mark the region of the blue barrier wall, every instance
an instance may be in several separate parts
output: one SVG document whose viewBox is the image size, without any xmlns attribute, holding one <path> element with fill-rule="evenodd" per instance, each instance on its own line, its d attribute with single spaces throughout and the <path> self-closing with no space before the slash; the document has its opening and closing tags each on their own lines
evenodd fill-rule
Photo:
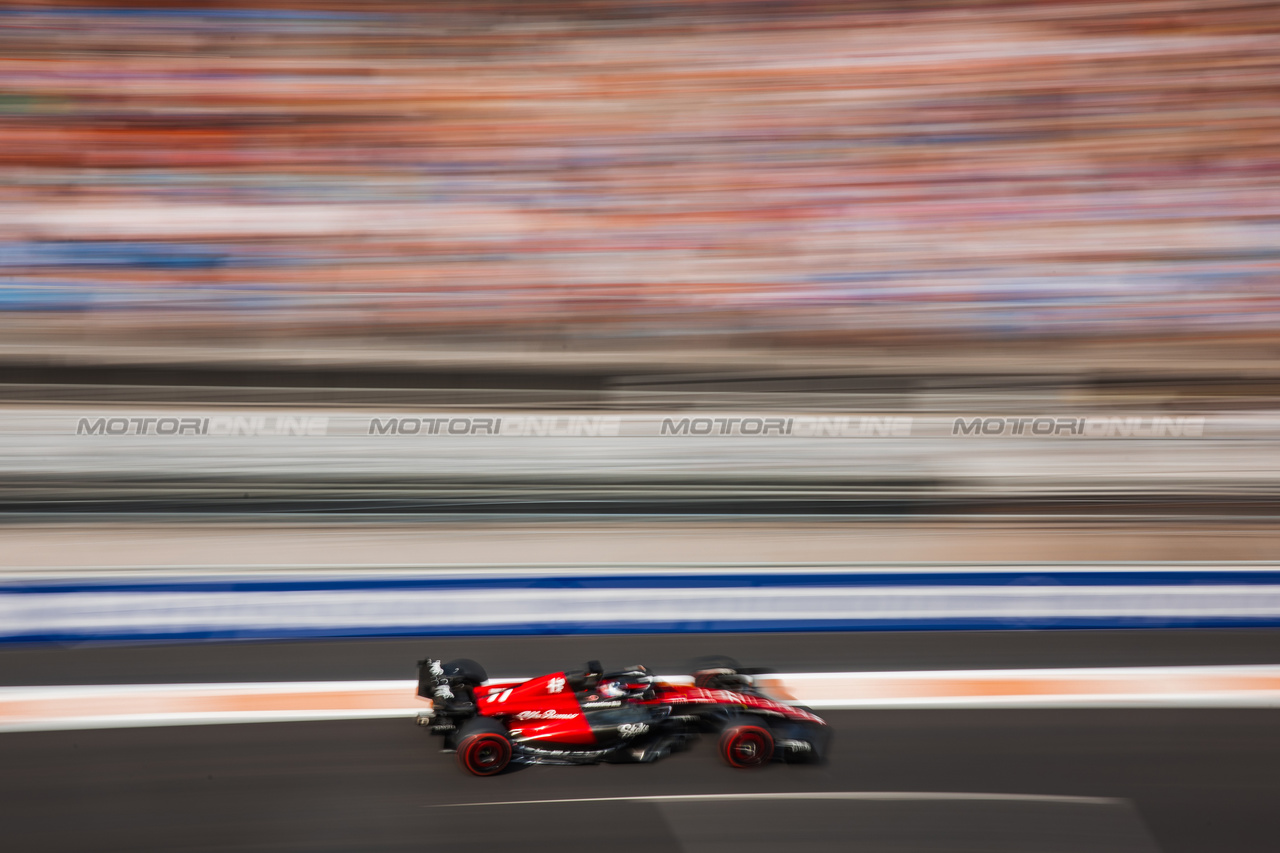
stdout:
<svg viewBox="0 0 1280 853">
<path fill-rule="evenodd" d="M 742 566 L 458 569 L 360 569 L 222 574 L 212 570 L 121 575 L 33 576 L 0 582 L 0 642 L 44 641 L 441 635 L 868 630 L 1023 629 L 1280 626 L 1280 564 L 1170 564 L 1095 565 Z"/>
</svg>

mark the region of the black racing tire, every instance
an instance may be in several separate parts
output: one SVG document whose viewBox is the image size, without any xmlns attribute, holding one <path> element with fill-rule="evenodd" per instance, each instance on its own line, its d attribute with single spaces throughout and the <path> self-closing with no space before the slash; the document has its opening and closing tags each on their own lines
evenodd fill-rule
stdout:
<svg viewBox="0 0 1280 853">
<path fill-rule="evenodd" d="M 456 760 L 462 769 L 476 776 L 492 776 L 501 773 L 509 766 L 513 752 L 511 739 L 504 727 L 494 721 L 486 719 L 475 719 L 466 724 L 459 733 L 456 750 Z"/>
<path fill-rule="evenodd" d="M 719 739 L 718 750 L 721 757 L 729 766 L 739 769 L 750 769 L 765 766 L 772 760 L 775 746 L 773 734 L 762 720 L 750 718 L 733 718 L 724 728 Z"/>
<path fill-rule="evenodd" d="M 452 683 L 464 683 L 472 687 L 479 686 L 489 679 L 483 666 L 473 660 L 467 659 L 455 659 L 442 665 L 444 676 Z"/>
<path fill-rule="evenodd" d="M 740 665 L 735 659 L 722 655 L 709 655 L 695 659 L 693 673 L 695 687 L 706 689 L 740 689 L 744 686 L 742 677 L 738 673 Z"/>
<path fill-rule="evenodd" d="M 702 670 L 721 669 L 739 670 L 741 666 L 737 660 L 729 656 L 723 655 L 705 655 L 694 659 L 692 668 L 696 671 Z"/>
</svg>

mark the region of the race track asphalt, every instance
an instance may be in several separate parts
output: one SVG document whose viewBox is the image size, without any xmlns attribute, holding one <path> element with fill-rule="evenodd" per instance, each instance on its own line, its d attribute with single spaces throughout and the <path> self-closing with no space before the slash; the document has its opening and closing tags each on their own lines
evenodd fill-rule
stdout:
<svg viewBox="0 0 1280 853">
<path fill-rule="evenodd" d="M 415 661 L 429 656 L 444 660 L 466 656 L 482 663 L 491 677 L 526 677 L 559 668 L 577 668 L 594 658 L 613 668 L 642 663 L 658 674 L 686 673 L 701 655 L 727 655 L 744 664 L 790 672 L 928 670 L 1125 666 L 1243 665 L 1280 663 L 1280 629 L 1257 629 L 1002 631 L 876 631 L 854 632 L 522 636 L 518 637 L 449 637 L 249 642 L 0 644 L 0 686 L 15 685 L 416 679 Z"/>
<path fill-rule="evenodd" d="M 827 766 L 773 766 L 760 771 L 735 771 L 719 763 L 709 740 L 653 766 L 533 767 L 486 780 L 465 776 L 427 734 L 404 719 L 0 734 L 0 818 L 4 850 L 219 850 L 306 851 L 492 850 L 801 851 L 851 850 L 1009 853 L 1274 851 L 1280 830 L 1280 709 L 1042 710 L 829 711 L 837 749 Z M 701 653 L 728 653 L 748 662 L 795 670 L 1118 665 L 1277 662 L 1280 631 L 1183 632 L 1044 632 L 496 639 L 109 647 L 9 648 L 0 653 L 0 684 L 69 683 L 412 677 L 412 657 L 429 651 L 477 657 L 496 675 L 521 675 L 594 657 L 617 664 L 641 660 L 664 672 Z M 625 800 L 531 804 L 527 801 L 764 793 L 785 798 Z M 841 793 L 843 800 L 804 796 L 814 792 Z"/>
<path fill-rule="evenodd" d="M 323 851 L 477 850 L 748 850 L 1091 851 L 1274 851 L 1280 826 L 1280 711 L 1138 711 L 980 711 L 830 712 L 839 750 L 825 767 L 774 766 L 758 771 L 735 771 L 717 762 L 709 741 L 655 765 L 532 768 L 485 780 L 464 775 L 429 736 L 406 720 L 214 726 L 0 735 L 0 804 L 7 850 Z M 760 792 L 898 792 L 1014 794 L 1107 798 L 1097 803 L 988 799 L 637 801 L 450 807 L 462 803 Z"/>
</svg>

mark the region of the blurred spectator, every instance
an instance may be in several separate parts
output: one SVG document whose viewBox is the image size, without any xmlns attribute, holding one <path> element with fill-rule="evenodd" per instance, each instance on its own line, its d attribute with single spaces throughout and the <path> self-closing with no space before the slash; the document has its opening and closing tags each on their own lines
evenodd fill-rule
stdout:
<svg viewBox="0 0 1280 853">
<path fill-rule="evenodd" d="M 1274 330 L 1280 320 L 1280 111 L 1280 16 L 1274 9 L 1171 0 L 895 4 L 719 2 L 494 2 L 464 4 L 389 2 L 222 6 L 23 5 L 0 9 L 0 167 L 7 192 L 0 204 L 0 312 L 64 322 L 104 317 L 139 328 L 201 328 L 230 335 L 249 328 L 349 333 L 470 330 L 496 335 L 804 334 L 819 331 L 849 340 L 886 335 L 1165 335 L 1196 331 Z"/>
</svg>

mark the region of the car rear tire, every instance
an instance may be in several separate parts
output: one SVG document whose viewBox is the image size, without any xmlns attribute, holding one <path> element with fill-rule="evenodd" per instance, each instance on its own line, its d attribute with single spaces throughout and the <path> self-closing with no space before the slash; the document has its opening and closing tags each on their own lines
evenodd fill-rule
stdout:
<svg viewBox="0 0 1280 853">
<path fill-rule="evenodd" d="M 498 724 L 488 720 L 475 720 L 465 726 L 460 733 L 456 751 L 456 758 L 460 767 L 464 770 L 476 776 L 491 776 L 500 773 L 509 766 L 512 755 L 512 744 L 508 733 Z"/>
<path fill-rule="evenodd" d="M 742 769 L 758 768 L 767 764 L 772 760 L 774 750 L 774 738 L 767 727 L 756 721 L 732 721 L 722 732 L 719 742 L 719 751 L 722 759 L 732 767 Z"/>
</svg>

